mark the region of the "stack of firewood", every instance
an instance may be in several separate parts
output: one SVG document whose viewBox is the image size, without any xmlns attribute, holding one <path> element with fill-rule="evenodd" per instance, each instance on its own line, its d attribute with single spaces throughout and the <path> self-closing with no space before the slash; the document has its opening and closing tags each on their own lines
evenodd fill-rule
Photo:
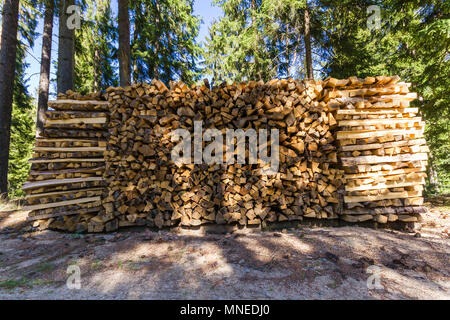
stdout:
<svg viewBox="0 0 450 320">
<path fill-rule="evenodd" d="M 103 154 L 106 148 L 108 105 L 100 93 L 83 96 L 69 91 L 66 95 L 59 95 L 58 100 L 49 102 L 49 111 L 47 112 L 42 136 L 37 138 L 33 157 L 30 161 L 32 165 L 30 175 L 23 188 L 27 193 L 25 210 L 30 210 L 29 219 L 35 227 L 60 229 L 75 232 L 83 232 L 88 231 L 89 221 L 103 211 L 101 199 L 104 190 L 103 173 L 105 166 Z"/>
<path fill-rule="evenodd" d="M 109 187 L 104 199 L 105 214 L 103 220 L 118 227 L 133 225 L 173 226 L 180 223 L 186 226 L 195 226 L 206 223 L 256 225 L 279 221 L 300 220 L 304 217 L 317 218 L 337 218 L 339 199 L 337 191 L 343 183 L 343 172 L 336 168 L 337 157 L 333 131 L 337 126 L 332 110 L 318 101 L 323 89 L 321 82 L 307 81 L 295 81 L 290 79 L 227 85 L 223 85 L 210 89 L 207 82 L 201 86 L 188 86 L 182 83 L 171 83 L 170 91 L 162 82 L 154 80 L 151 84 L 138 84 L 125 88 L 108 88 L 107 95 L 111 110 L 109 125 L 108 149 L 105 153 L 106 164 L 105 179 Z M 177 129 L 186 129 L 192 134 L 192 151 L 194 148 L 194 121 L 202 121 L 202 130 L 215 128 L 224 133 L 228 129 L 258 130 L 263 129 L 279 129 L 280 163 L 278 174 L 270 175 L 261 174 L 264 163 L 250 164 L 247 158 L 246 164 L 194 164 L 194 158 L 191 153 L 192 164 L 177 165 L 171 158 L 171 153 L 177 143 L 171 140 L 171 133 Z M 270 137 L 266 148 L 271 150 Z M 202 149 L 209 145 L 203 140 Z"/>
<path fill-rule="evenodd" d="M 399 77 L 370 77 L 363 79 L 353 77 L 343 80 L 327 79 L 324 84 L 325 90 L 322 100 L 331 108 L 338 108 L 337 115 L 339 130 L 337 137 L 339 142 L 340 160 L 345 172 L 346 183 L 344 200 L 345 204 L 342 219 L 351 222 L 358 222 L 372 220 L 382 223 L 397 221 L 415 222 L 424 211 L 422 193 L 426 175 L 424 171 L 427 164 L 427 154 L 429 150 L 423 137 L 424 123 L 417 115 L 419 109 L 410 107 L 410 102 L 416 99 L 416 94 L 408 92 L 410 85 L 399 81 Z"/>
<path fill-rule="evenodd" d="M 30 176 L 23 188 L 27 191 L 27 210 L 31 210 L 29 218 L 35 226 L 78 232 L 109 232 L 125 226 L 147 225 L 160 228 L 179 225 L 194 226 L 211 223 L 266 226 L 270 222 L 295 221 L 306 219 L 342 219 L 348 222 L 376 221 L 382 223 L 397 221 L 416 222 L 424 210 L 422 194 L 428 150 L 423 135 L 424 124 L 417 115 L 418 109 L 409 105 L 417 96 L 409 91 L 409 84 L 399 82 L 399 77 L 370 77 L 363 79 L 353 77 L 343 80 L 329 78 L 323 81 L 298 81 L 290 79 L 242 83 L 210 88 L 208 83 L 190 86 L 174 81 L 168 89 L 161 81 L 154 80 L 149 84 L 137 84 L 124 88 L 108 88 L 105 95 L 98 93 L 86 96 L 70 92 L 51 102 L 42 136 L 37 139 Z M 238 163 L 238 156 L 226 144 L 226 133 L 232 129 L 245 133 L 254 130 L 258 135 L 263 128 L 270 134 L 265 141 L 257 141 L 259 150 L 265 150 L 269 156 L 277 147 L 271 143 L 272 129 L 277 129 L 279 136 L 279 167 L 275 173 L 267 174 L 263 171 L 271 166 L 260 158 L 253 163 L 250 158 L 250 142 L 245 140 L 245 160 Z M 191 150 L 182 163 L 173 160 L 173 155 L 182 141 L 173 135 L 177 129 L 185 129 Z M 214 141 L 223 151 L 222 162 L 205 163 L 201 153 L 212 149 Z M 204 136 L 208 129 L 215 129 L 223 141 Z M 194 134 L 200 123 L 200 135 Z M 231 157 L 236 161 L 227 164 Z"/>
</svg>

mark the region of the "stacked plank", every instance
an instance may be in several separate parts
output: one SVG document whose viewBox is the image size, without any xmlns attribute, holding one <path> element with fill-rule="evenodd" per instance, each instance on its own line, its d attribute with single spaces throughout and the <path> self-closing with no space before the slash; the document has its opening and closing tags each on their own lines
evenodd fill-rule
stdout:
<svg viewBox="0 0 450 320">
<path fill-rule="evenodd" d="M 423 137 L 424 123 L 421 118 L 417 116 L 418 108 L 412 108 L 409 103 L 416 98 L 416 94 L 408 92 L 410 85 L 399 81 L 398 77 L 380 77 L 360 79 L 353 77 L 343 80 L 327 79 L 324 84 L 325 90 L 322 100 L 331 108 L 336 108 L 339 128 L 337 139 L 339 143 L 340 159 L 346 178 L 344 199 L 345 207 L 341 218 L 346 221 L 357 222 L 372 220 L 382 223 L 397 221 L 408 222 L 415 222 L 424 211 L 422 193 L 426 175 L 424 171 L 427 164 L 427 154 L 429 150 Z"/>
<path fill-rule="evenodd" d="M 103 154 L 106 148 L 108 105 L 100 93 L 83 96 L 70 92 L 65 95 L 59 95 L 57 100 L 49 102 L 49 110 L 46 115 L 42 137 L 37 137 L 33 157 L 30 161 L 32 165 L 29 177 L 23 188 L 27 193 L 27 204 L 24 210 L 31 210 L 28 219 L 37 227 L 59 229 L 73 232 L 81 232 L 88 231 L 89 221 L 103 211 L 101 199 L 104 190 L 103 173 L 105 165 Z"/>
<path fill-rule="evenodd" d="M 337 157 L 333 131 L 337 126 L 332 110 L 328 109 L 327 104 L 318 102 L 323 90 L 322 82 L 285 80 L 225 85 L 211 88 L 207 82 L 200 86 L 188 86 L 183 83 L 172 83 L 169 90 L 162 82 L 154 80 L 149 84 L 138 84 L 124 88 L 109 88 L 106 95 L 110 104 L 109 139 L 105 154 L 106 164 L 104 175 L 109 190 L 103 200 L 105 209 L 103 220 L 117 227 L 135 225 L 147 225 L 160 227 L 177 225 L 194 226 L 207 223 L 253 225 L 263 225 L 268 222 L 297 220 L 305 218 L 337 218 L 339 199 L 337 191 L 343 183 L 343 172 L 336 167 Z M 170 154 L 178 142 L 172 140 L 171 133 L 177 129 L 187 129 L 193 137 L 194 121 L 202 121 L 202 132 L 214 128 L 225 134 L 226 129 L 269 129 L 278 129 L 280 138 L 280 167 L 278 173 L 269 176 L 261 173 L 268 165 L 261 162 L 250 165 L 247 154 L 245 164 L 195 164 L 191 153 L 191 164 L 175 164 Z M 203 151 L 209 144 L 203 139 L 201 143 Z M 272 147 L 269 138 L 266 148 L 270 151 Z"/>
</svg>

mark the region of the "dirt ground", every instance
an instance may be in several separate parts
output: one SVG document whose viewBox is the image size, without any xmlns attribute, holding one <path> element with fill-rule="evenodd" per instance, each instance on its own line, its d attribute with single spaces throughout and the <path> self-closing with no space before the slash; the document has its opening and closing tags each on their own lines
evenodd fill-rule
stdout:
<svg viewBox="0 0 450 320">
<path fill-rule="evenodd" d="M 230 234 L 202 234 L 198 231 L 177 230 L 156 232 L 145 229 L 131 229 L 112 234 L 92 235 L 75 235 L 49 231 L 33 233 L 26 232 L 26 212 L 0 210 L 0 299 L 450 299 L 450 245 L 449 241 L 450 223 L 450 206 L 448 198 L 438 198 L 427 204 L 431 210 L 413 232 L 356 227 L 300 227 L 299 229 L 261 232 L 237 231 Z M 80 289 L 69 289 L 67 285 L 69 267 L 80 272 Z"/>
</svg>

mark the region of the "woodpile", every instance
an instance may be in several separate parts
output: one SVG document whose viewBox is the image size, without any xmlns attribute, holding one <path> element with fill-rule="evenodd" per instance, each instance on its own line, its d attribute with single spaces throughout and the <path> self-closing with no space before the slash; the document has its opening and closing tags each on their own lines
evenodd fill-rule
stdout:
<svg viewBox="0 0 450 320">
<path fill-rule="evenodd" d="M 35 226 L 78 232 L 107 232 L 129 226 L 171 227 L 176 225 L 195 226 L 212 223 L 264 226 L 268 223 L 312 219 L 341 219 L 348 222 L 376 221 L 382 223 L 397 221 L 415 222 L 424 210 L 422 194 L 428 150 L 423 135 L 424 124 L 417 115 L 418 109 L 409 105 L 417 96 L 409 91 L 409 85 L 399 81 L 399 77 L 370 77 L 363 79 L 353 77 L 341 80 L 330 78 L 323 81 L 300 81 L 289 79 L 243 83 L 225 84 L 211 88 L 208 83 L 189 86 L 180 82 L 172 82 L 169 89 L 160 81 L 154 80 L 149 84 L 137 84 L 124 88 L 108 88 L 103 96 L 99 93 L 84 96 L 71 92 L 50 103 L 43 136 L 37 139 L 30 177 L 24 188 L 27 192 L 29 218 Z M 251 163 L 248 139 L 244 138 L 246 155 L 243 163 L 227 163 L 227 156 L 237 160 L 235 153 L 220 141 L 225 163 L 204 163 L 197 152 L 212 149 L 216 138 L 204 136 L 208 129 L 217 129 L 225 143 L 227 130 L 259 131 L 277 129 L 279 134 L 279 167 L 277 173 L 268 175 L 263 172 L 270 165 L 260 160 Z M 186 129 L 192 150 L 184 163 L 176 163 L 171 156 L 179 141 L 172 134 L 178 129 Z M 271 133 L 259 148 L 269 154 L 276 149 L 271 143 Z M 200 141 L 193 130 L 201 122 Z"/>
<path fill-rule="evenodd" d="M 30 161 L 32 165 L 30 175 L 23 188 L 27 193 L 25 210 L 31 210 L 28 218 L 35 227 L 60 229 L 72 232 L 83 232 L 88 231 L 88 224 L 91 219 L 103 211 L 102 202 L 102 195 L 104 191 L 103 171 L 105 167 L 105 163 L 103 154 L 106 149 L 107 142 L 106 138 L 107 134 L 108 104 L 99 93 L 83 96 L 68 91 L 67 95 L 59 95 L 58 100 L 49 102 L 49 111 L 47 112 L 42 137 L 37 137 L 33 157 Z"/>
<path fill-rule="evenodd" d="M 322 91 L 321 83 L 312 81 L 303 82 L 290 79 L 218 86 L 210 89 L 207 83 L 201 86 L 188 86 L 182 83 L 172 83 L 170 90 L 160 81 L 123 88 L 111 88 L 106 91 L 111 107 L 108 150 L 105 154 L 106 163 L 105 178 L 109 187 L 105 203 L 105 221 L 117 221 L 116 226 L 141 225 L 153 225 L 159 227 L 178 225 L 195 226 L 206 223 L 256 225 L 279 221 L 300 220 L 304 217 L 317 218 L 337 218 L 338 197 L 337 190 L 343 183 L 342 171 L 336 168 L 337 157 L 333 131 L 337 124 L 332 113 L 317 101 Z M 280 137 L 280 166 L 278 174 L 271 176 L 260 174 L 263 164 L 234 164 L 230 165 L 210 164 L 186 164 L 178 167 L 171 159 L 171 153 L 176 143 L 171 140 L 171 133 L 176 129 L 185 128 L 193 135 L 195 121 L 203 121 L 203 131 L 213 127 L 223 132 L 227 129 L 278 129 Z M 203 141 L 203 149 L 208 145 Z"/>
<path fill-rule="evenodd" d="M 327 79 L 324 85 L 325 89 L 322 101 L 327 103 L 331 108 L 337 108 L 337 117 L 339 128 L 337 139 L 339 144 L 340 160 L 346 178 L 344 199 L 345 207 L 341 218 L 346 221 L 357 222 L 372 220 L 382 223 L 397 221 L 408 222 L 416 222 L 420 218 L 419 214 L 424 212 L 422 193 L 426 175 L 427 155 L 429 150 L 423 137 L 424 123 L 417 115 L 419 109 L 410 107 L 410 102 L 416 99 L 418 95 L 409 92 L 410 84 L 399 82 L 399 77 L 369 77 L 363 80 L 353 77 L 345 80 Z"/>
</svg>

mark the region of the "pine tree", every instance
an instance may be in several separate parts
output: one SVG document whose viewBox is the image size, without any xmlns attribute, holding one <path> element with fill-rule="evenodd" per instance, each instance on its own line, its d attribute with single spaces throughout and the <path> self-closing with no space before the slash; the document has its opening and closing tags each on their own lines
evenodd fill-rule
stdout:
<svg viewBox="0 0 450 320">
<path fill-rule="evenodd" d="M 304 23 L 306 0 L 254 0 L 250 1 L 238 0 L 219 0 L 214 2 L 224 10 L 224 16 L 211 27 L 205 56 L 206 72 L 212 76 L 216 82 L 227 81 L 239 81 L 249 79 L 257 80 L 261 79 L 266 81 L 272 78 L 288 77 L 303 78 L 307 76 L 306 52 L 311 51 L 309 62 L 311 69 L 315 59 L 312 52 L 315 45 L 313 32 L 315 28 L 313 17 L 308 25 L 310 29 L 308 47 L 312 50 L 305 50 Z"/>
<path fill-rule="evenodd" d="M 314 78 L 313 67 L 312 55 L 311 32 L 311 26 L 310 7 L 309 9 L 307 2 L 304 9 L 304 32 L 305 54 L 305 58 L 306 70 L 307 78 L 312 79 Z"/>
<path fill-rule="evenodd" d="M 224 16 L 211 27 L 210 34 L 214 36 L 213 41 L 208 42 L 207 47 L 206 58 L 207 72 L 210 73 L 214 72 L 214 80 L 218 82 L 233 80 L 238 81 L 249 79 L 256 80 L 262 79 L 266 80 L 274 75 L 276 71 L 271 62 L 270 55 L 264 42 L 265 37 L 262 25 L 263 20 L 261 7 L 263 7 L 262 1 L 256 0 L 217 0 L 213 2 L 220 6 L 224 12 Z M 221 59 L 220 63 L 216 62 Z"/>
<path fill-rule="evenodd" d="M 36 135 L 40 136 L 43 129 L 43 123 L 46 110 L 47 112 L 47 107 L 49 95 L 51 61 L 52 39 L 53 28 L 54 12 L 54 7 L 55 5 L 54 0 L 48 0 L 44 2 L 45 9 L 44 16 L 44 23 L 42 39 L 42 45 L 41 64 L 39 88 L 36 128 L 37 128 Z"/>
<path fill-rule="evenodd" d="M 131 84 L 131 66 L 130 33 L 130 28 L 129 7 L 128 0 L 118 0 L 118 20 L 119 42 L 119 63 L 120 85 L 124 87 Z"/>
<path fill-rule="evenodd" d="M 74 80 L 74 39 L 75 27 L 71 25 L 70 14 L 67 10 L 76 3 L 74 0 L 59 0 L 59 31 L 58 54 L 58 66 L 57 89 L 58 93 L 64 93 L 68 90 L 73 90 Z"/>
<path fill-rule="evenodd" d="M 8 169 L 10 142 L 10 138 L 12 107 L 13 98 L 16 61 L 17 43 L 19 0 L 5 0 L 3 4 L 2 27 L 0 49 L 0 140 L 0 150 L 3 150 L 0 154 L 0 195 L 4 194 L 8 192 Z"/>
<path fill-rule="evenodd" d="M 110 0 L 87 0 L 83 9 L 81 28 L 76 30 L 75 45 L 75 91 L 85 93 L 103 90 L 110 86 L 118 86 L 118 76 L 116 70 L 116 49 L 114 45 L 117 39 L 117 30 L 112 13 Z"/>
<path fill-rule="evenodd" d="M 11 78 L 14 78 L 13 100 L 12 109 L 10 133 L 10 145 L 9 152 L 3 152 L 9 157 L 8 168 L 8 190 L 10 198 L 22 195 L 21 186 L 28 176 L 30 166 L 28 160 L 32 155 L 32 148 L 34 141 L 35 125 L 34 127 L 35 109 L 34 102 L 27 90 L 28 84 L 28 80 L 24 74 L 29 65 L 24 62 L 27 53 L 33 46 L 36 35 L 37 20 L 39 15 L 39 4 L 36 0 L 27 2 L 21 2 L 19 8 L 18 33 L 17 51 L 15 57 L 15 72 Z"/>
<path fill-rule="evenodd" d="M 196 61 L 201 54 L 201 49 L 195 39 L 199 33 L 200 19 L 193 15 L 193 0 L 140 0 L 132 2 L 133 33 L 132 46 L 133 81 L 138 82 L 149 81 L 154 78 L 158 78 L 168 84 L 170 80 L 181 80 L 187 83 L 191 83 L 198 79 L 200 74 Z"/>
<path fill-rule="evenodd" d="M 450 80 L 448 76 L 450 72 L 450 21 L 448 13 L 450 12 L 450 2 L 441 0 L 424 0 L 414 3 L 390 0 L 386 4 L 394 12 L 397 19 L 391 28 L 391 33 L 398 39 L 399 55 L 394 61 L 396 67 L 405 71 L 404 77 L 413 84 L 412 89 L 419 93 L 420 100 L 414 102 L 420 109 L 427 123 L 425 135 L 431 150 L 430 159 L 428 168 L 429 192 L 437 192 L 450 193 L 450 187 L 450 126 Z"/>
</svg>

